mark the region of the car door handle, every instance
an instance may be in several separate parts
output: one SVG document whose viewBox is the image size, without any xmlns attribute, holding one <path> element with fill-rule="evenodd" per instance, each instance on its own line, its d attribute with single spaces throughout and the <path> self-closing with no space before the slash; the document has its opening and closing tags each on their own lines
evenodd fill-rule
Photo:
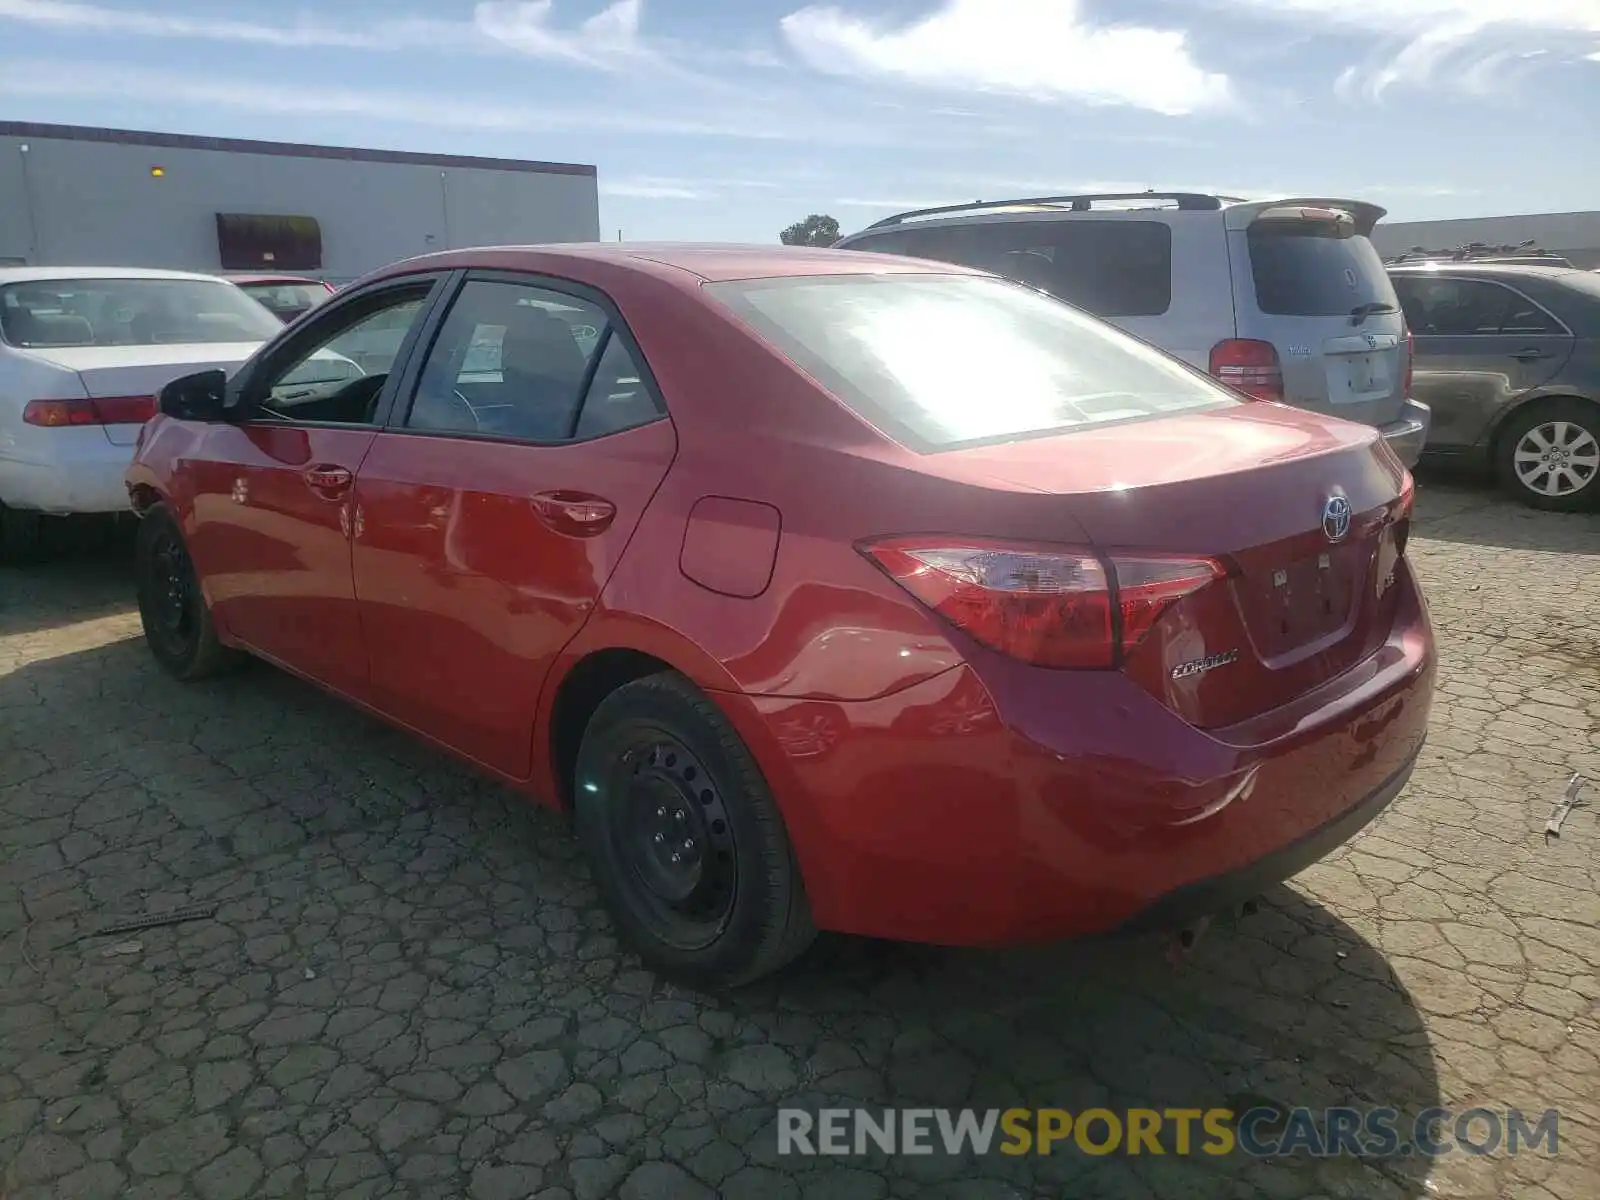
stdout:
<svg viewBox="0 0 1600 1200">
<path fill-rule="evenodd" d="M 345 468 L 334 465 L 321 464 L 304 469 L 303 478 L 310 488 L 331 498 L 339 495 L 348 489 L 353 480 L 352 472 Z"/>
<path fill-rule="evenodd" d="M 1528 361 L 1538 359 L 1544 357 L 1544 351 L 1538 348 L 1529 347 L 1512 353 L 1511 357 L 1520 361 Z"/>
<path fill-rule="evenodd" d="M 568 490 L 553 490 L 530 497 L 530 503 L 541 522 L 554 531 L 571 537 L 591 537 L 603 532 L 611 525 L 616 515 L 616 508 L 609 500 L 587 493 Z"/>
</svg>

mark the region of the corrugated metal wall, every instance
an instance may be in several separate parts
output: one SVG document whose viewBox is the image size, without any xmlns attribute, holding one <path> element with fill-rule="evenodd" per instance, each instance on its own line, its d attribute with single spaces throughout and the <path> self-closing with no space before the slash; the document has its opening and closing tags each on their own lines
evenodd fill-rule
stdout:
<svg viewBox="0 0 1600 1200">
<path fill-rule="evenodd" d="M 216 212 L 313 216 L 322 226 L 324 277 L 341 283 L 399 258 L 470 245 L 598 240 L 599 232 L 597 185 L 593 170 L 552 173 L 285 155 L 0 134 L 0 259 L 52 265 L 120 265 L 219 271 Z"/>
</svg>

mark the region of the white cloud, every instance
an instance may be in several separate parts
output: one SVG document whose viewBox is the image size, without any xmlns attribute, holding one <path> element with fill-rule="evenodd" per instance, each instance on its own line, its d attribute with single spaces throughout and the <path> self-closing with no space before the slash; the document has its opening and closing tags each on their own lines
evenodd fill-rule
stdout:
<svg viewBox="0 0 1600 1200">
<path fill-rule="evenodd" d="M 645 180 L 623 180 L 614 182 L 601 182 L 598 187 L 599 193 L 606 196 L 641 199 L 698 201 L 711 198 L 709 193 L 679 184 L 656 183 Z"/>
<path fill-rule="evenodd" d="M 844 197 L 831 200 L 829 204 L 841 208 L 849 208 L 907 212 L 942 206 L 953 202 L 949 200 L 872 198 Z"/>
<path fill-rule="evenodd" d="M 1260 14 L 1368 36 L 1378 41 L 1371 56 L 1341 73 L 1336 88 L 1343 96 L 1377 98 L 1393 87 L 1444 85 L 1479 94 L 1494 91 L 1509 74 L 1546 55 L 1600 60 L 1600 0 L 1387 0 L 1383 3 L 1357 4 L 1344 0 L 1210 0 L 1219 4 Z"/>
<path fill-rule="evenodd" d="M 811 5 L 782 18 L 781 31 L 795 54 L 818 71 L 952 89 L 1018 95 L 1038 100 L 1072 100 L 1137 107 L 1173 116 L 1226 106 L 1232 98 L 1227 76 L 1202 70 L 1191 55 L 1183 32 L 1138 26 L 1091 24 L 1080 11 L 1080 0 L 944 0 L 935 11 L 897 26 L 854 14 L 832 5 Z"/>
<path fill-rule="evenodd" d="M 473 26 L 486 37 L 530 56 L 551 59 L 564 59 L 591 66 L 606 68 L 656 59 L 655 52 L 646 46 L 640 36 L 641 0 L 618 0 L 569 31 L 559 28 L 553 23 L 554 0 L 486 0 L 475 5 Z"/>
<path fill-rule="evenodd" d="M 481 96 L 356 89 L 333 86 L 303 87 L 238 79 L 196 77 L 185 73 L 117 67 L 113 65 L 0 59 L 0 96 L 48 99 L 126 100 L 155 105 L 192 107 L 198 111 L 219 108 L 273 116 L 345 117 L 431 128 L 476 131 L 537 131 L 568 130 L 730 138 L 760 141 L 814 140 L 810 132 L 796 132 L 756 112 L 724 121 L 628 111 L 509 102 Z"/>
<path fill-rule="evenodd" d="M 747 95 L 743 106 L 706 106 L 698 93 L 655 88 L 656 102 L 651 109 L 604 95 L 591 104 L 558 105 L 459 90 L 439 92 L 320 85 L 313 89 L 286 83 L 76 60 L 12 59 L 0 59 L 0 96 L 45 101 L 65 99 L 136 103 L 164 110 L 184 109 L 214 117 L 217 109 L 266 116 L 361 120 L 399 126 L 481 133 L 571 131 L 599 136 L 711 138 L 739 143 L 905 149 L 948 150 L 953 143 L 942 130 L 910 129 L 827 120 L 813 126 L 789 120 L 793 105 L 785 99 Z M 11 103 L 8 115 L 21 118 Z"/>
<path fill-rule="evenodd" d="M 290 48 L 367 50 L 442 49 L 482 53 L 510 52 L 604 69 L 655 59 L 656 55 L 640 35 L 641 0 L 619 0 L 572 27 L 557 25 L 554 0 L 485 0 L 474 5 L 470 21 L 400 16 L 344 23 L 302 14 L 288 14 L 272 24 L 220 17 L 183 15 L 61 0 L 0 0 L 0 18 L 41 28 L 88 34 L 228 42 Z"/>
</svg>

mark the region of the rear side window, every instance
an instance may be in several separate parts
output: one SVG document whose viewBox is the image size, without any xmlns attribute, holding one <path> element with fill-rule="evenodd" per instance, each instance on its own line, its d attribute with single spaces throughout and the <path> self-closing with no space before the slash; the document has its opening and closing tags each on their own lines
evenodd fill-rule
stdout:
<svg viewBox="0 0 1600 1200">
<path fill-rule="evenodd" d="M 1250 226 L 1246 237 L 1258 309 L 1266 315 L 1301 316 L 1349 316 L 1363 306 L 1380 305 L 1397 306 L 1395 293 L 1381 259 L 1368 238 L 1326 224 L 1307 222 L 1258 221 Z"/>
<path fill-rule="evenodd" d="M 1062 219 L 1046 221 L 1011 221 L 942 226 L 900 234 L 885 234 L 851 248 L 899 253 L 986 270 L 1034 287 L 1105 318 L 1161 315 L 1171 304 L 1172 248 L 1170 227 L 1159 221 Z"/>
<path fill-rule="evenodd" d="M 707 291 L 868 422 L 914 450 L 924 453 L 975 444 L 1002 442 L 1139 419 L 1232 406 L 1239 401 L 1204 376 L 1131 336 L 1047 296 L 993 278 L 929 273 L 742 280 L 707 284 Z"/>
<path fill-rule="evenodd" d="M 1410 328 L 1414 334 L 1429 336 L 1458 336 L 1509 334 L 1532 335 L 1561 333 L 1561 328 L 1548 314 L 1514 290 L 1488 281 L 1441 277 L 1403 277 L 1395 283 Z"/>
</svg>

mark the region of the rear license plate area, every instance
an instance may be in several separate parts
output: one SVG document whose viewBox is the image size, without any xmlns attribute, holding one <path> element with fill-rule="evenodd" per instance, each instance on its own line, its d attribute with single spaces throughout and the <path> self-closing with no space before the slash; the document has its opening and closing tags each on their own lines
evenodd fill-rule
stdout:
<svg viewBox="0 0 1600 1200">
<path fill-rule="evenodd" d="M 1369 400 L 1375 395 L 1386 394 L 1393 389 L 1389 373 L 1389 354 L 1370 353 L 1338 356 L 1330 363 L 1330 400 L 1335 403 Z"/>
<path fill-rule="evenodd" d="M 1356 546 L 1334 547 L 1286 565 L 1265 568 L 1265 576 L 1255 581 L 1250 627 L 1264 657 L 1270 658 L 1289 653 L 1338 631 L 1347 623 L 1355 603 L 1360 576 L 1360 547 Z"/>
</svg>

